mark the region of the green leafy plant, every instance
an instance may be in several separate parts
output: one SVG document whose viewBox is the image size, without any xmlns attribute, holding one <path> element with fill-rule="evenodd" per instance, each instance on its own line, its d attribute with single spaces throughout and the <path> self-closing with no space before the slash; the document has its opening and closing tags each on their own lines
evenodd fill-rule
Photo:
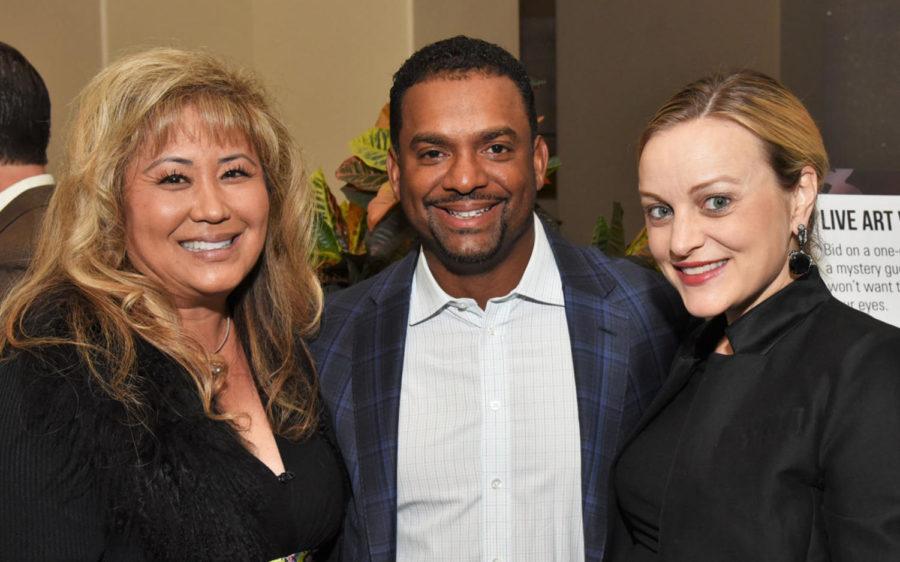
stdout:
<svg viewBox="0 0 900 562">
<path fill-rule="evenodd" d="M 624 240 L 624 232 L 623 221 L 624 211 L 619 201 L 613 201 L 611 220 L 607 221 L 603 216 L 598 217 L 594 227 L 591 244 L 599 248 L 609 256 L 618 257 L 625 257 L 647 267 L 656 268 L 656 264 L 650 253 L 646 228 L 642 228 L 636 237 L 626 246 Z"/>
<path fill-rule="evenodd" d="M 351 156 L 341 163 L 334 176 L 345 185 L 340 188 L 346 199 L 342 204 L 338 203 L 321 170 L 311 175 L 310 182 L 316 196 L 317 208 L 315 257 L 320 278 L 325 285 L 331 287 L 349 286 L 376 273 L 392 262 L 406 254 L 415 242 L 415 234 L 398 205 L 388 180 L 386 164 L 390 141 L 387 109 L 386 105 L 374 126 L 349 142 Z"/>
</svg>

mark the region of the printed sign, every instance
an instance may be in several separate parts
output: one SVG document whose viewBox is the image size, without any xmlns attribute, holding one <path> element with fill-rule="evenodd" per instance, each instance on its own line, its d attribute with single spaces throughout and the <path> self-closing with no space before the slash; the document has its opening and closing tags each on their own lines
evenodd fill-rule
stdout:
<svg viewBox="0 0 900 562">
<path fill-rule="evenodd" d="M 823 278 L 834 296 L 843 302 L 876 318 L 900 327 L 900 197 L 867 195 L 822 195 L 818 196 L 816 222 L 821 245 L 819 264 Z"/>
</svg>

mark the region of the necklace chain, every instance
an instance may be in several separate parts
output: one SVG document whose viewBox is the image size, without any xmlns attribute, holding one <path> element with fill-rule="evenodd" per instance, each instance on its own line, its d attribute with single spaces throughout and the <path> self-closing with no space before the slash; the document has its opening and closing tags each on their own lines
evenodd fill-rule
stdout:
<svg viewBox="0 0 900 562">
<path fill-rule="evenodd" d="M 221 341 L 216 348 L 212 353 L 213 355 L 218 354 L 222 350 L 228 339 L 230 334 L 231 326 L 231 320 L 230 315 L 226 321 L 226 328 L 225 333 Z"/>
</svg>

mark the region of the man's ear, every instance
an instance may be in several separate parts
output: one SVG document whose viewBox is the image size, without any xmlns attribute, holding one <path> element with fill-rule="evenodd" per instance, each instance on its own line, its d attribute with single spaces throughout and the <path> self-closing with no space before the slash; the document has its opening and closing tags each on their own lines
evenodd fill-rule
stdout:
<svg viewBox="0 0 900 562">
<path fill-rule="evenodd" d="M 536 186 L 538 191 L 544 186 L 549 158 L 549 150 L 545 141 L 541 135 L 536 135 L 533 147 L 533 162 Z"/>
<path fill-rule="evenodd" d="M 394 196 L 399 201 L 400 199 L 399 186 L 400 168 L 397 155 L 394 148 L 392 146 L 388 151 L 386 163 L 388 176 Z"/>
<path fill-rule="evenodd" d="M 814 206 L 818 192 L 818 175 L 812 166 L 805 166 L 801 171 L 800 178 L 792 196 L 793 204 L 791 221 L 792 225 L 801 224 L 808 225 Z"/>
</svg>

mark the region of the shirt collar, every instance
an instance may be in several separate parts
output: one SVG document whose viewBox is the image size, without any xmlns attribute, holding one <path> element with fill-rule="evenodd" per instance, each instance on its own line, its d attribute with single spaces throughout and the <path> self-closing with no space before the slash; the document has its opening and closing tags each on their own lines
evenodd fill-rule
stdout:
<svg viewBox="0 0 900 562">
<path fill-rule="evenodd" d="M 535 242 L 531 257 L 522 278 L 513 293 L 541 303 L 561 306 L 565 305 L 561 279 L 558 267 L 541 220 L 535 215 L 534 221 L 535 235 Z"/>
<path fill-rule="evenodd" d="M 40 174 L 23 179 L 15 183 L 0 191 L 0 210 L 3 210 L 6 206 L 20 195 L 33 188 L 48 185 L 52 185 L 55 183 L 52 175 L 48 174 Z"/>
<path fill-rule="evenodd" d="M 534 301 L 563 307 L 565 303 L 559 271 L 543 226 L 539 218 L 535 214 L 534 219 L 535 236 L 533 249 L 524 273 L 517 286 L 507 295 L 491 299 L 491 301 L 504 301 L 518 296 Z M 477 306 L 472 298 L 455 298 L 446 293 L 436 281 L 427 263 L 424 252 L 420 251 L 412 282 L 409 321 L 411 326 L 422 322 L 434 316 L 450 304 L 457 304 L 463 307 Z"/>
</svg>

